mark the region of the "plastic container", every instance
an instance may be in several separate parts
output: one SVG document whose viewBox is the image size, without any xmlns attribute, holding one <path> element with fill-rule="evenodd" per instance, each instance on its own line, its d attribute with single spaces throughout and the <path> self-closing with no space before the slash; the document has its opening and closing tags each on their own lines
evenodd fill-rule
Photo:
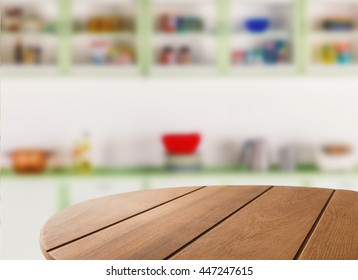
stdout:
<svg viewBox="0 0 358 280">
<path fill-rule="evenodd" d="M 268 18 L 262 17 L 259 17 L 255 18 L 250 18 L 245 21 L 245 27 L 247 31 L 254 33 L 261 33 L 267 31 L 270 26 L 270 21 Z"/>
<path fill-rule="evenodd" d="M 186 155 L 195 153 L 200 143 L 201 139 L 201 138 L 200 134 L 196 133 L 190 133 L 186 134 L 166 134 L 162 136 L 162 141 L 167 153 L 173 155 L 186 154 Z"/>
</svg>

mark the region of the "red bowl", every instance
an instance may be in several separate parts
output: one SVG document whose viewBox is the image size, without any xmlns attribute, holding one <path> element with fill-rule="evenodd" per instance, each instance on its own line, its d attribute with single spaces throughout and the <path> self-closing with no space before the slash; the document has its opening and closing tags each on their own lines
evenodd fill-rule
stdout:
<svg viewBox="0 0 358 280">
<path fill-rule="evenodd" d="M 166 134 L 162 136 L 162 142 L 168 154 L 191 154 L 195 153 L 201 140 L 201 138 L 200 134 L 196 133 L 192 133 L 190 134 Z"/>
</svg>

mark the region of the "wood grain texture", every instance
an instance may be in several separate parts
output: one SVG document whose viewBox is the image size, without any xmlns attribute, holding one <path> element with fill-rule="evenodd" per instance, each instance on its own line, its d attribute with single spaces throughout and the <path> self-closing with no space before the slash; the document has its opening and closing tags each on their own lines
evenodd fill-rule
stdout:
<svg viewBox="0 0 358 280">
<path fill-rule="evenodd" d="M 294 187 L 274 187 L 225 221 L 172 257 L 172 259 L 276 259 L 293 259 L 329 198 L 333 190 L 312 188 Z"/>
<path fill-rule="evenodd" d="M 204 188 L 134 217 L 64 246 L 48 252 L 53 259 L 164 259 L 183 246 L 222 220 L 229 215 L 267 190 L 270 187 L 248 187 L 243 186 L 237 187 L 232 186 L 230 187 L 210 187 Z"/>
<path fill-rule="evenodd" d="M 137 214 L 192 192 L 200 189 L 200 187 L 186 187 L 184 188 L 177 188 L 150 190 L 126 193 L 104 197 L 80 203 L 64 210 L 55 215 L 48 220 L 41 230 L 40 243 L 42 251 L 47 251 L 71 241 L 89 234 L 99 229 L 103 228 Z"/>
<path fill-rule="evenodd" d="M 331 200 L 322 217 L 298 259 L 317 260 L 358 260 L 358 192 L 337 190 Z"/>
</svg>

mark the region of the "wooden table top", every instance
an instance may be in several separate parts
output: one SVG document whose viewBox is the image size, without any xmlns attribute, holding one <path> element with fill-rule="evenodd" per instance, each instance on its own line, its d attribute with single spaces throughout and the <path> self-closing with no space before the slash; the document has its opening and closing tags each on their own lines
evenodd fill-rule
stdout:
<svg viewBox="0 0 358 280">
<path fill-rule="evenodd" d="M 149 190 L 115 195 L 92 200 L 69 207 L 50 218 L 42 228 L 40 239 L 41 249 L 47 259 L 127 259 L 144 260 L 153 259 L 235 259 L 261 260 L 266 259 L 279 260 L 298 259 L 358 259 L 358 192 L 317 188 L 265 186 L 216 186 L 214 187 L 191 187 Z"/>
</svg>

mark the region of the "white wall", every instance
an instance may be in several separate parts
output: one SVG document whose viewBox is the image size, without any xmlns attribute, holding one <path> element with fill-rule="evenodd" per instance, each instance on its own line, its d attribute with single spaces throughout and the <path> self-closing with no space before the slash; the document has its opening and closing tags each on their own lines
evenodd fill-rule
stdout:
<svg viewBox="0 0 358 280">
<path fill-rule="evenodd" d="M 227 164 L 236 160 L 239 143 L 248 137 L 263 136 L 268 138 L 273 147 L 290 140 L 309 142 L 315 144 L 333 140 L 342 140 L 358 144 L 358 78 L 279 77 L 265 78 L 161 79 L 157 78 L 143 79 L 99 79 L 93 78 L 81 79 L 77 78 L 29 79 L 9 78 L 1 80 L 2 131 L 1 151 L 8 151 L 16 147 L 27 146 L 42 146 L 56 149 L 66 155 L 77 137 L 87 128 L 91 132 L 94 148 L 93 153 L 96 164 L 113 165 L 161 164 L 163 159 L 163 150 L 159 141 L 161 133 L 171 131 L 199 131 L 203 133 L 204 139 L 201 149 L 204 160 L 207 165 Z"/>
</svg>

